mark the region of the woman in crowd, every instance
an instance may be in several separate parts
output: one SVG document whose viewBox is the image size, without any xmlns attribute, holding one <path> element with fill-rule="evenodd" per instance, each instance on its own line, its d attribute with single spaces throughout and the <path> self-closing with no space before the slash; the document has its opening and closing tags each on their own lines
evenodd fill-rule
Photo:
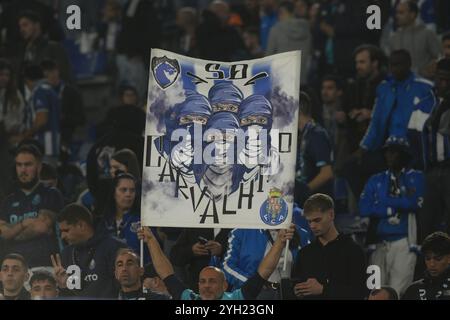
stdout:
<svg viewBox="0 0 450 320">
<path fill-rule="evenodd" d="M 91 179 L 92 183 L 91 185 L 95 190 L 88 189 L 81 193 L 78 199 L 78 202 L 93 211 L 96 216 L 102 214 L 111 188 L 111 180 L 119 173 L 129 173 L 135 177 L 139 181 L 141 177 L 141 170 L 135 153 L 132 150 L 124 148 L 117 151 L 111 156 L 107 166 L 109 175 L 105 177 L 104 172 L 99 172 L 102 170 L 97 170 L 96 175 L 97 175 L 96 179 Z M 95 194 L 98 197 L 94 197 Z"/>
<path fill-rule="evenodd" d="M 137 236 L 137 232 L 141 225 L 140 204 L 140 196 L 138 192 L 138 187 L 139 183 L 134 176 L 129 173 L 118 173 L 114 178 L 112 182 L 112 191 L 103 212 L 102 218 L 100 217 L 96 227 L 97 232 L 107 232 L 121 239 L 134 251 L 140 255 L 140 242 Z M 145 247 L 144 256 L 144 262 L 147 263 L 151 260 L 147 249 Z"/>
</svg>

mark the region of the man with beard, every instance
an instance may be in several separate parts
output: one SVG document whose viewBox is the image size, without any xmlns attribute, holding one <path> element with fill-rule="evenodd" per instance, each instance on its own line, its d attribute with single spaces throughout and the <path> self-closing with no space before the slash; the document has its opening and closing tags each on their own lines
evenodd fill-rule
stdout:
<svg viewBox="0 0 450 320">
<path fill-rule="evenodd" d="M 376 88 L 386 76 L 383 70 L 383 65 L 386 60 L 383 53 L 378 47 L 371 45 L 362 45 L 355 50 L 354 55 L 356 74 L 356 79 L 349 84 L 347 110 L 348 117 L 347 122 L 348 132 L 347 137 L 351 153 L 355 151 L 359 148 L 359 143 L 363 137 L 369 125 L 372 111 L 376 96 Z"/>
<path fill-rule="evenodd" d="M 356 79 L 348 84 L 348 91 L 347 100 L 344 105 L 346 114 L 345 131 L 345 141 L 348 146 L 348 156 L 344 158 L 344 163 L 336 169 L 337 174 L 345 177 L 351 187 L 355 197 L 359 197 L 365 182 L 374 174 L 384 169 L 384 160 L 381 152 L 377 152 L 369 153 L 362 162 L 365 165 L 357 165 L 351 155 L 358 150 L 360 141 L 362 140 L 369 126 L 372 116 L 372 110 L 375 103 L 377 92 L 377 88 L 386 76 L 383 66 L 387 60 L 381 49 L 372 45 L 361 45 L 355 50 L 354 55 L 356 74 Z M 355 170 L 358 170 L 358 174 L 355 174 Z"/>
<path fill-rule="evenodd" d="M 63 206 L 63 198 L 60 192 L 54 188 L 45 187 L 39 180 L 39 174 L 42 166 L 41 159 L 42 155 L 38 149 L 32 145 L 23 145 L 16 151 L 15 163 L 18 185 L 17 189 L 10 195 L 6 199 L 0 211 L 0 227 L 1 237 L 6 241 L 5 250 L 5 254 L 14 253 L 18 253 L 22 255 L 28 263 L 31 271 L 40 267 L 51 267 L 50 255 L 58 251 L 57 239 L 55 233 L 55 221 L 56 215 Z"/>
<path fill-rule="evenodd" d="M 361 192 L 368 177 L 377 172 L 382 171 L 383 167 L 373 172 L 383 162 L 383 158 L 380 154 L 383 144 L 389 136 L 407 137 L 413 158 L 411 166 L 419 170 L 423 167 L 422 150 L 422 132 L 426 121 L 436 103 L 432 83 L 415 75 L 411 70 L 411 56 L 407 50 L 398 50 L 391 53 L 389 60 L 390 75 L 377 88 L 376 100 L 369 126 L 365 135 L 361 141 L 359 149 L 353 153 L 352 159 L 347 163 L 345 176 L 354 195 L 358 196 Z"/>
<path fill-rule="evenodd" d="M 60 68 L 62 79 L 68 82 L 72 82 L 72 74 L 71 65 L 67 54 L 61 43 L 48 40 L 42 27 L 44 21 L 40 15 L 32 11 L 23 11 L 18 16 L 17 21 L 17 25 L 21 35 L 22 39 L 18 46 L 18 51 L 15 57 L 17 61 L 19 74 L 24 71 L 24 67 L 28 64 L 39 64 L 46 59 L 54 60 Z"/>
</svg>

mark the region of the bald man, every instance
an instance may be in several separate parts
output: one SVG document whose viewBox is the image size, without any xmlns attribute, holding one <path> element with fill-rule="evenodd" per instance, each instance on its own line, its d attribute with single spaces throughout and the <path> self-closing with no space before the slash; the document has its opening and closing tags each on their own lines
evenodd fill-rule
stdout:
<svg viewBox="0 0 450 320">
<path fill-rule="evenodd" d="M 254 300 L 257 296 L 266 282 L 277 266 L 279 260 L 287 240 L 293 238 L 295 227 L 292 223 L 289 229 L 283 229 L 278 232 L 278 236 L 273 245 L 260 264 L 256 273 L 246 281 L 241 288 L 230 292 L 225 292 L 228 286 L 223 271 L 217 268 L 209 266 L 202 269 L 199 278 L 199 295 L 190 289 L 186 288 L 174 274 L 173 267 L 168 259 L 164 254 L 161 249 L 158 242 L 148 227 L 146 227 L 140 230 L 138 234 L 139 238 L 144 240 L 149 249 L 155 269 L 161 278 L 165 283 L 174 300 Z"/>
</svg>

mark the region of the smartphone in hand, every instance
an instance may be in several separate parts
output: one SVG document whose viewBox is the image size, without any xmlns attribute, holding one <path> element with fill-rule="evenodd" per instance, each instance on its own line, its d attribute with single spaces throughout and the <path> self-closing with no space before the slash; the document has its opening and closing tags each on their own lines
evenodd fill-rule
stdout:
<svg viewBox="0 0 450 320">
<path fill-rule="evenodd" d="M 204 245 L 209 241 L 205 238 L 200 236 L 198 238 L 198 242 L 202 244 L 203 245 Z"/>
</svg>

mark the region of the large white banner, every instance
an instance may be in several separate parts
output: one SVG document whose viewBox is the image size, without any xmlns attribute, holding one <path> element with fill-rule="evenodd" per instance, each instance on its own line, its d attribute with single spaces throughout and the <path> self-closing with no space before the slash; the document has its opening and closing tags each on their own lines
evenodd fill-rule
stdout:
<svg viewBox="0 0 450 320">
<path fill-rule="evenodd" d="M 228 63 L 195 59 L 153 48 L 151 57 L 142 189 L 142 224 L 148 226 L 222 228 L 278 228 L 286 226 L 291 222 L 292 216 L 297 145 L 297 130 L 301 55 L 300 51 L 285 53 L 255 60 Z"/>
</svg>

